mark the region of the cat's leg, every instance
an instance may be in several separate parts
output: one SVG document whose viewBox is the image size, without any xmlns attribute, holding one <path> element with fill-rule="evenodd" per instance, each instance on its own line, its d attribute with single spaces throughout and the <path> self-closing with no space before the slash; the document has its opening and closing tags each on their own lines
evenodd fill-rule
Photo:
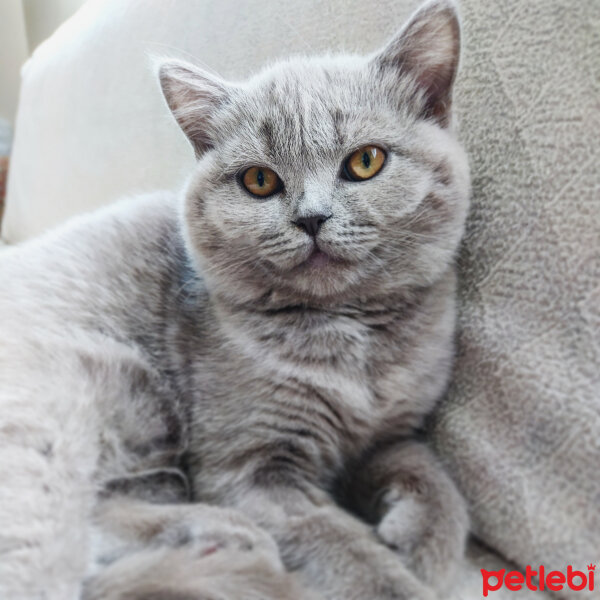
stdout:
<svg viewBox="0 0 600 600">
<path fill-rule="evenodd" d="M 97 565 L 104 566 L 125 555 L 152 545 L 175 547 L 194 545 L 201 554 L 210 549 L 220 549 L 233 546 L 245 548 L 257 549 L 268 554 L 277 565 L 281 565 L 276 544 L 269 534 L 258 527 L 240 512 L 199 503 L 191 503 L 188 479 L 179 468 L 166 467 L 147 470 L 106 481 L 99 495 L 92 519 L 93 554 Z"/>
<path fill-rule="evenodd" d="M 424 444 L 413 441 L 403 441 L 372 452 L 354 468 L 350 484 L 346 492 L 354 509 L 375 525 L 378 536 L 391 548 L 395 550 L 418 577 L 438 589 L 446 588 L 457 571 L 457 566 L 463 555 L 468 528 L 468 518 L 465 503 L 452 481 L 432 453 Z"/>
<path fill-rule="evenodd" d="M 81 395 L 79 403 L 66 404 L 61 387 L 36 395 L 36 378 L 24 378 L 19 391 L 13 395 L 3 379 L 4 371 L 0 375 L 0 598 L 14 600 L 76 600 L 79 594 L 79 586 L 86 569 L 88 556 L 88 517 L 94 503 L 94 491 L 91 483 L 97 460 L 97 448 L 93 442 L 95 434 L 94 423 L 89 416 L 92 412 L 85 396 Z"/>
<path fill-rule="evenodd" d="M 277 545 L 271 536 L 239 511 L 202 504 L 158 504 L 122 497 L 101 501 L 96 509 L 93 521 L 94 527 L 94 553 L 100 569 L 124 556 L 151 546 L 172 547 L 194 546 L 196 553 L 203 555 L 230 548 L 259 552 L 269 558 L 275 567 L 281 565 Z"/>
<path fill-rule="evenodd" d="M 179 547 L 156 546 L 128 555 L 113 563 L 86 583 L 81 600 L 321 600 L 303 590 L 293 576 L 274 564 L 270 557 L 242 548 L 233 547 L 212 552 L 206 552 L 201 548 L 189 544 Z"/>
<path fill-rule="evenodd" d="M 433 591 L 423 584 L 409 571 L 396 554 L 380 541 L 373 532 L 371 527 L 338 507 L 328 496 L 316 488 L 307 491 L 306 486 L 299 487 L 271 485 L 267 488 L 251 487 L 240 497 L 238 505 L 257 522 L 270 531 L 278 543 L 284 563 L 288 569 L 295 572 L 305 586 L 316 591 L 328 600 L 362 600 L 369 598 L 380 600 L 432 600 L 435 596 Z"/>
<path fill-rule="evenodd" d="M 168 402 L 169 392 L 159 376 L 137 349 L 104 337 L 80 331 L 68 335 L 61 331 L 54 337 L 49 333 L 43 340 L 21 333 L 18 320 L 13 332 L 8 326 L 11 321 L 1 323 L 2 339 L 0 346 L 0 600 L 76 600 L 90 563 L 92 548 L 90 517 L 95 506 L 98 479 L 133 468 L 140 463 L 153 465 L 175 460 L 184 444 L 173 402 Z"/>
<path fill-rule="evenodd" d="M 156 598 L 163 600 L 281 600 L 285 599 L 312 600 L 299 586 L 294 577 L 285 571 L 276 544 L 269 534 L 255 525 L 245 516 L 237 511 L 201 504 L 158 504 L 117 495 L 99 502 L 94 519 L 96 563 L 94 571 L 86 581 L 82 600 L 130 600 Z M 127 485 L 127 494 L 140 482 L 133 479 Z M 178 485 L 174 477 L 172 484 Z"/>
</svg>

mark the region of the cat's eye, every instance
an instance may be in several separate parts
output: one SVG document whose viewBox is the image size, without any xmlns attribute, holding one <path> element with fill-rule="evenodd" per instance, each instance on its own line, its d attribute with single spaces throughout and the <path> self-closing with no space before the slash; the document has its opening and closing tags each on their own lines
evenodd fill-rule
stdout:
<svg viewBox="0 0 600 600">
<path fill-rule="evenodd" d="M 368 145 L 360 148 L 350 155 L 347 159 L 344 165 L 344 175 L 349 179 L 353 181 L 361 181 L 369 179 L 375 176 L 381 169 L 385 163 L 386 155 L 382 149 L 373 145 Z"/>
<path fill-rule="evenodd" d="M 263 197 L 269 196 L 281 190 L 282 186 L 282 182 L 276 173 L 271 169 L 264 167 L 251 167 L 243 173 L 242 182 L 247 191 L 256 196 Z"/>
</svg>

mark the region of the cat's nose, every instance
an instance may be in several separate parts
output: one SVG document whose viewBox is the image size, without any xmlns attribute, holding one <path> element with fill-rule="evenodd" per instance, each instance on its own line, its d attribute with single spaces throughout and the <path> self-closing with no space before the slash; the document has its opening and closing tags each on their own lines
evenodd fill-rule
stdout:
<svg viewBox="0 0 600 600">
<path fill-rule="evenodd" d="M 318 233 L 323 223 L 333 216 L 331 215 L 318 214 L 309 216 L 298 218 L 292 222 L 301 229 L 303 229 L 309 236 L 315 237 Z"/>
</svg>

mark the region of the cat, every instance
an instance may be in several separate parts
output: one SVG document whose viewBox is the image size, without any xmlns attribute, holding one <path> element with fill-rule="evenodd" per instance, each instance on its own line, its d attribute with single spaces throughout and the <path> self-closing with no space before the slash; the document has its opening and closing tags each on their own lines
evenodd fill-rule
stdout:
<svg viewBox="0 0 600 600">
<path fill-rule="evenodd" d="M 167 192 L 126 200 L 3 253 L 0 262 L 0 597 L 14 599 L 199 599 L 217 598 L 428 599 L 447 587 L 463 552 L 468 526 L 466 507 L 453 483 L 417 433 L 447 385 L 452 364 L 455 311 L 455 256 L 463 231 L 470 195 L 468 162 L 455 132 L 451 93 L 459 61 L 460 26 L 452 0 L 434 0 L 423 6 L 383 49 L 369 56 L 298 57 L 279 62 L 242 83 L 227 82 L 188 63 L 164 60 L 157 75 L 167 104 L 199 159 L 181 197 Z"/>
</svg>

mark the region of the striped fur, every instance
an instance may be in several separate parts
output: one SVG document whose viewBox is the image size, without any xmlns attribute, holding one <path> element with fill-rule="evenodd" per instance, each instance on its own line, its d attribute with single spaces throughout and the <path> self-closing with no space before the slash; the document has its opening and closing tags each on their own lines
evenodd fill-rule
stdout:
<svg viewBox="0 0 600 600">
<path fill-rule="evenodd" d="M 431 453 L 414 437 L 446 386 L 452 364 L 455 290 L 454 257 L 462 234 L 469 193 L 468 166 L 452 125 L 451 90 L 458 59 L 458 21 L 449 0 L 438 0 L 425 6 L 386 48 L 370 57 L 340 56 L 295 59 L 280 63 L 239 85 L 215 79 L 188 64 L 164 63 L 159 76 L 170 108 L 194 146 L 199 160 L 181 199 L 164 194 L 135 199 L 76 221 L 39 239 L 4 253 L 0 260 L 0 435 L 0 596 L 20 599 L 78 598 L 85 578 L 84 599 L 195 598 L 427 599 L 448 582 L 466 536 L 466 515 L 460 496 Z M 387 163 L 374 179 L 356 184 L 339 177 L 344 160 L 357 146 L 374 143 L 387 150 Z M 285 184 L 282 192 L 263 200 L 251 196 L 240 186 L 239 173 L 254 163 L 275 169 Z M 292 223 L 300 216 L 331 213 L 315 239 L 330 259 L 320 266 L 307 263 L 315 242 Z"/>
</svg>

